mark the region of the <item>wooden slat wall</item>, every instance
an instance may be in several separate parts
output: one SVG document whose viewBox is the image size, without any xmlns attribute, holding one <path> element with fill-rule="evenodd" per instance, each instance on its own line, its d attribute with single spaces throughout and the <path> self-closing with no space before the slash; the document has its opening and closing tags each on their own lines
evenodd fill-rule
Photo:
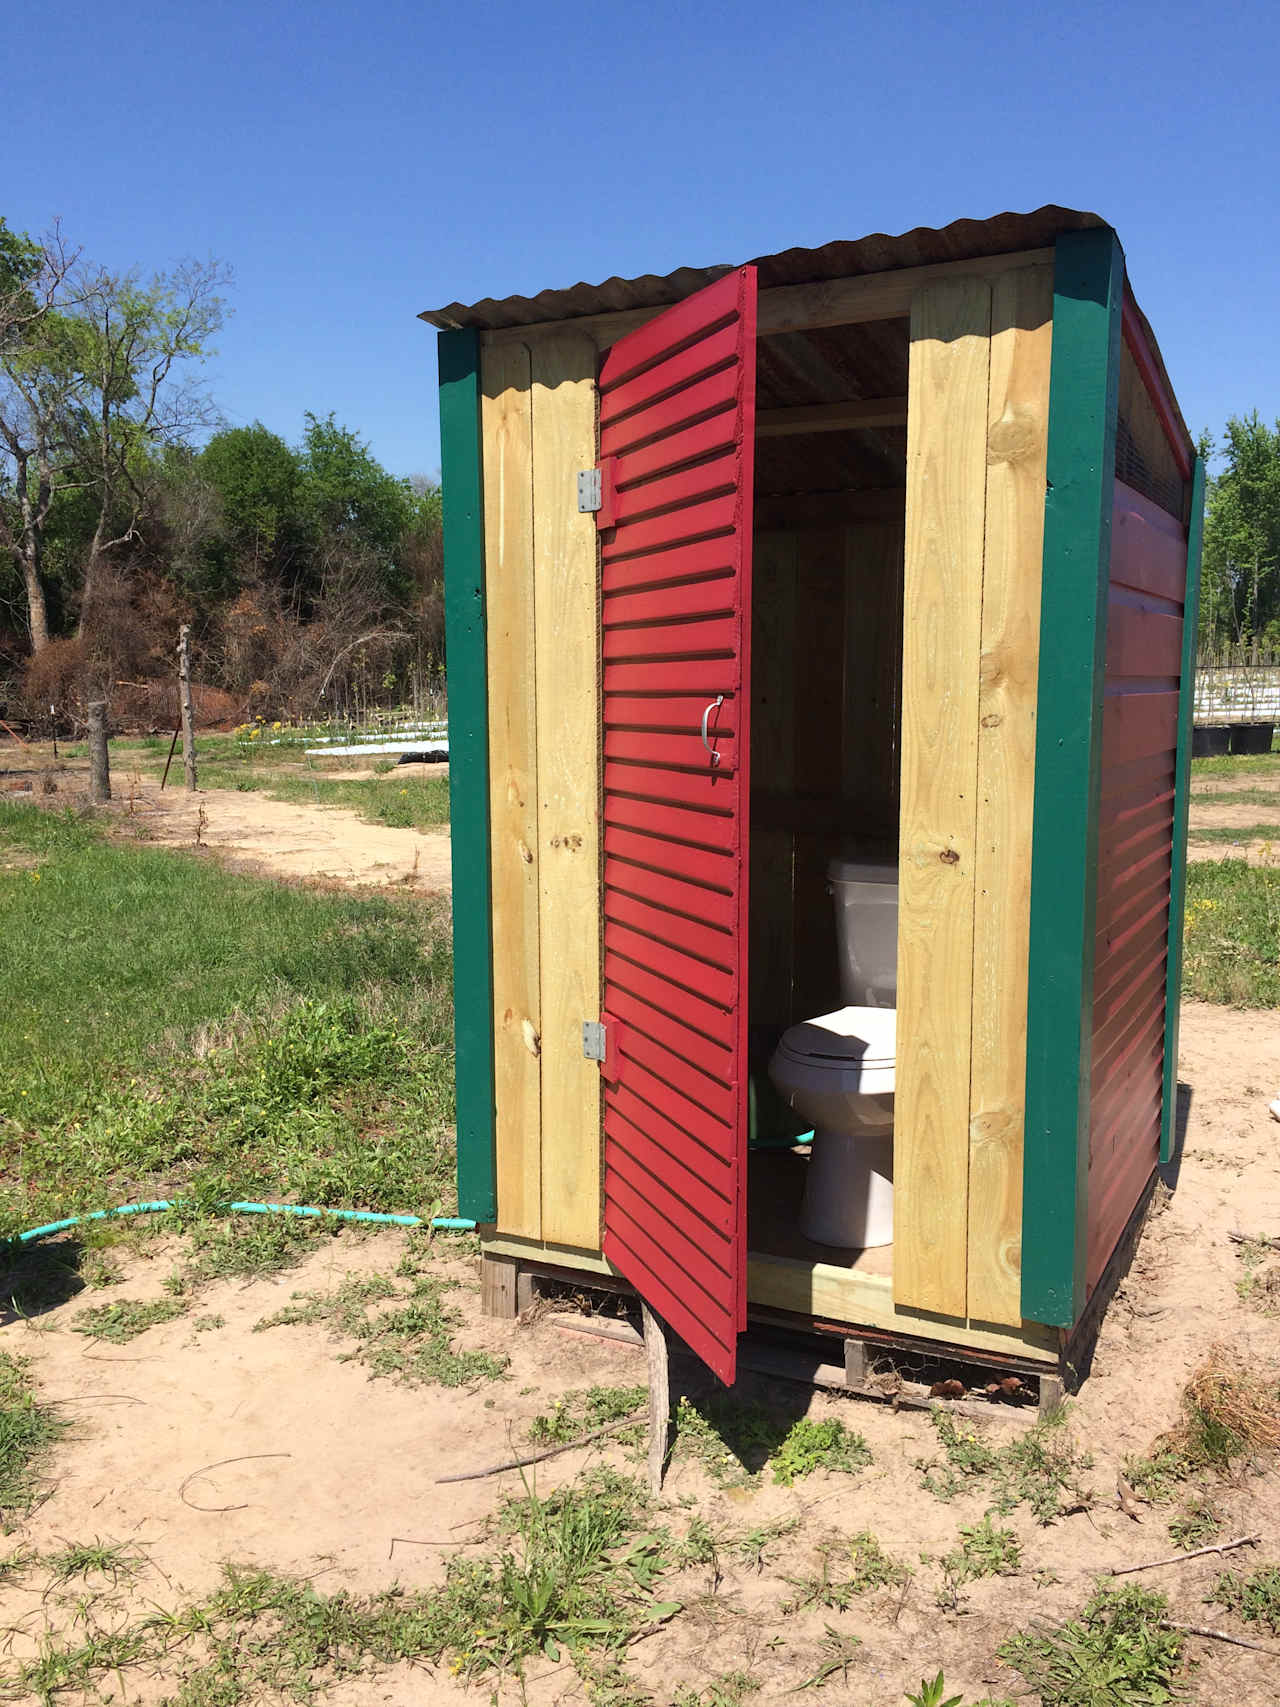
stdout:
<svg viewBox="0 0 1280 1707">
<path fill-rule="evenodd" d="M 539 888 L 535 672 L 532 402 L 530 352 L 526 343 L 487 346 L 481 360 L 489 721 L 494 1030 L 495 1141 L 498 1226 L 503 1232 L 541 1237 L 541 1134 Z"/>
<path fill-rule="evenodd" d="M 601 1121 L 599 1069 L 582 1055 L 582 1023 L 600 1016 L 600 776 L 599 601 L 595 519 L 577 509 L 576 474 L 596 463 L 596 346 L 589 337 L 567 331 L 532 343 L 533 499 L 534 527 L 539 914 L 540 918 L 541 1231 L 544 1240 L 599 1250 L 601 1198 Z"/>
<path fill-rule="evenodd" d="M 955 1317 L 966 1315 L 968 1181 L 979 678 L 992 286 L 985 280 L 961 277 L 917 291 L 912 304 L 907 467 L 896 1099 L 894 1296 L 898 1304 Z"/>
<path fill-rule="evenodd" d="M 970 1106 L 967 1299 L 970 1318 L 1015 1325 L 1020 1322 L 1023 1140 L 1036 713 L 1053 286 L 1050 266 L 1012 270 L 993 282 L 980 689 L 978 711 L 978 769 Z"/>
<path fill-rule="evenodd" d="M 1117 480 L 1113 520 L 1099 825 L 1097 931 L 1095 952 L 1087 1284 L 1094 1286 L 1158 1158 L 1161 1125 L 1167 950 L 1182 620 L 1187 554 L 1186 533 L 1181 523 L 1143 495 Z"/>
</svg>

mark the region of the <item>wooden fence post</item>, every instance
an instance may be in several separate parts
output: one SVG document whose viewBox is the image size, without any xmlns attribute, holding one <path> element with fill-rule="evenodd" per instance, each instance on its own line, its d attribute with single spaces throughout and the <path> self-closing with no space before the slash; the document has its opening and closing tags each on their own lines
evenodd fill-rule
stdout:
<svg viewBox="0 0 1280 1707">
<path fill-rule="evenodd" d="M 180 629 L 179 656 L 179 673 L 180 703 L 185 780 L 187 791 L 195 791 L 197 787 L 197 777 L 190 675 L 190 625 L 183 624 Z"/>
<path fill-rule="evenodd" d="M 88 738 L 90 773 L 90 799 L 95 805 L 111 800 L 107 735 L 106 704 L 100 700 L 88 703 Z"/>
</svg>

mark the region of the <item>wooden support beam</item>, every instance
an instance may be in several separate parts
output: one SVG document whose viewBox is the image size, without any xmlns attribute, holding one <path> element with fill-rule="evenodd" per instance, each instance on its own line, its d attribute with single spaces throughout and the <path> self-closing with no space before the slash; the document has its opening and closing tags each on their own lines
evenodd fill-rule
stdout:
<svg viewBox="0 0 1280 1707">
<path fill-rule="evenodd" d="M 513 1319 L 518 1315 L 517 1301 L 518 1263 L 514 1258 L 486 1253 L 481 1258 L 481 1315 L 501 1319 Z"/>
<path fill-rule="evenodd" d="M 766 409 L 757 411 L 757 436 L 764 438 L 906 425 L 908 400 L 902 396 Z"/>
<path fill-rule="evenodd" d="M 648 1365 L 649 1413 L 648 1473 L 650 1490 L 656 1497 L 661 1491 L 669 1444 L 670 1404 L 669 1354 L 665 1324 L 642 1300 L 643 1333 Z"/>
<path fill-rule="evenodd" d="M 990 279 L 1012 268 L 1053 261 L 1054 249 L 1043 248 L 808 284 L 775 287 L 759 292 L 757 329 L 759 336 L 908 317 L 916 290 L 943 280 Z M 647 308 L 497 329 L 480 334 L 485 344 L 532 338 L 552 332 L 571 330 L 589 335 L 602 350 L 661 313 L 668 303 Z"/>
</svg>

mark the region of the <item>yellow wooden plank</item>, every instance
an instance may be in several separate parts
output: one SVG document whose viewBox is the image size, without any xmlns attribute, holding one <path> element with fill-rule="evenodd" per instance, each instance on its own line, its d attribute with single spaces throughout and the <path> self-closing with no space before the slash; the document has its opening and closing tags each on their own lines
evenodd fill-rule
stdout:
<svg viewBox="0 0 1280 1707">
<path fill-rule="evenodd" d="M 495 1147 L 498 1225 L 510 1232 L 538 1237 L 541 1223 L 539 949 L 534 638 L 532 402 L 529 349 L 524 343 L 509 343 L 482 352 L 482 403 L 489 722 L 494 1029 Z"/>
<path fill-rule="evenodd" d="M 601 1084 L 598 1066 L 582 1057 L 582 1024 L 600 1016 L 600 742 L 598 553 L 594 517 L 577 509 L 576 473 L 596 463 L 596 348 L 591 338 L 568 332 L 532 344 L 535 548 L 536 672 L 538 754 L 538 848 L 541 940 L 542 1236 L 555 1242 L 598 1250 L 601 1206 Z"/>
<path fill-rule="evenodd" d="M 993 287 L 979 723 L 968 1240 L 968 1310 L 971 1317 L 1013 1325 L 1021 1321 L 1021 1241 L 1024 1108 L 1036 711 L 1053 284 L 1049 266 L 1006 273 Z"/>
<path fill-rule="evenodd" d="M 886 1330 L 951 1345 L 998 1351 L 1056 1362 L 1059 1345 L 1058 1331 L 1030 1322 L 1011 1328 L 919 1313 L 894 1302 L 894 1283 L 889 1277 L 833 1264 L 823 1264 L 750 1252 L 748 1258 L 748 1303 L 833 1321 Z"/>
<path fill-rule="evenodd" d="M 966 1316 L 967 1214 L 978 704 L 991 288 L 986 281 L 962 278 L 929 285 L 914 297 L 911 313 L 905 555 L 897 1050 L 895 1086 L 895 1185 L 894 1298 L 898 1304 L 958 1317 Z"/>
</svg>

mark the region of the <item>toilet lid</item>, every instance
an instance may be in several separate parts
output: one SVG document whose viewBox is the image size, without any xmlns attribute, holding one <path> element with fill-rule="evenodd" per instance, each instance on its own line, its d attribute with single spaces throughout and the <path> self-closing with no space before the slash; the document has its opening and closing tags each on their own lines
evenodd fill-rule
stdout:
<svg viewBox="0 0 1280 1707">
<path fill-rule="evenodd" d="M 850 1006 L 791 1027 L 782 1038 L 780 1048 L 787 1053 L 813 1061 L 829 1060 L 834 1064 L 858 1063 L 867 1067 L 885 1067 L 894 1065 L 896 1046 L 896 1010 L 891 1008 L 873 1008 Z"/>
</svg>

